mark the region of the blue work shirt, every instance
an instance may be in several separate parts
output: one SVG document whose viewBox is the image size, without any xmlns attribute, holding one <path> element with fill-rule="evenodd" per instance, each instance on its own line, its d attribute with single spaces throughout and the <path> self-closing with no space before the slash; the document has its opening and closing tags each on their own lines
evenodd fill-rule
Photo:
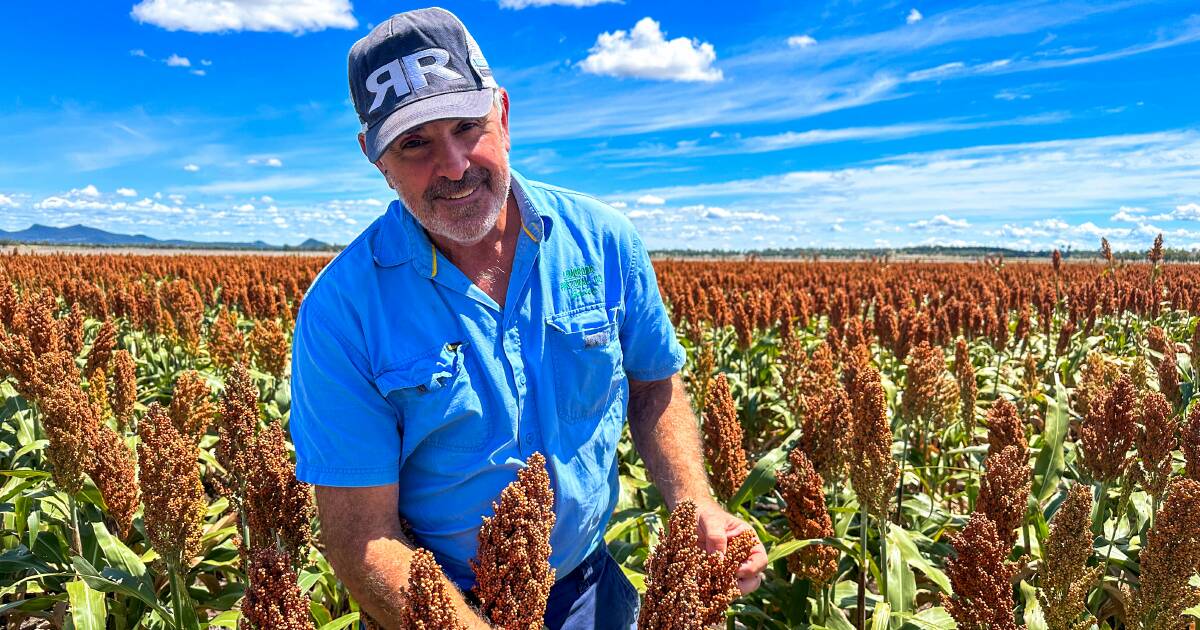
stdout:
<svg viewBox="0 0 1200 630">
<path fill-rule="evenodd" d="M 465 590 L 475 583 L 468 561 L 475 556 L 481 518 L 493 514 L 492 504 L 534 451 L 544 453 L 555 497 L 551 564 L 563 577 L 600 544 L 619 492 L 616 450 L 627 414 L 628 377 L 643 381 L 665 379 L 680 370 L 685 356 L 668 318 L 648 255 L 630 222 L 611 207 L 587 195 L 526 180 L 514 171 L 511 179 L 522 222 L 503 309 L 439 252 L 410 213 L 397 200 L 321 272 L 304 298 L 295 327 L 292 364 L 290 430 L 296 449 L 298 479 L 316 485 L 351 487 L 399 484 L 399 514 L 410 524 L 416 543 L 434 553 L 450 578 Z"/>
</svg>

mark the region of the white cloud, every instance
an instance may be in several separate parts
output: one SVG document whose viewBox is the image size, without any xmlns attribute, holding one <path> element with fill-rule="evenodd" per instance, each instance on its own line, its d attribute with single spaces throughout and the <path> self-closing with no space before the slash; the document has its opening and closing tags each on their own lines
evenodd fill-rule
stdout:
<svg viewBox="0 0 1200 630">
<path fill-rule="evenodd" d="M 268 195 L 261 195 L 259 198 L 262 202 L 267 203 L 273 203 L 275 202 L 274 198 Z"/>
<path fill-rule="evenodd" d="M 642 205 L 662 205 L 666 203 L 665 199 L 658 196 L 648 194 L 639 197 L 636 201 L 637 204 Z"/>
<path fill-rule="evenodd" d="M 247 203 L 233 208 L 239 212 L 252 212 L 255 210 L 255 206 L 251 204 Z"/>
<path fill-rule="evenodd" d="M 912 72 L 906 75 L 907 80 L 912 81 L 919 81 L 936 78 L 941 78 L 955 74 L 961 71 L 965 68 L 965 64 L 961 62 L 951 62 L 935 67 Z"/>
<path fill-rule="evenodd" d="M 994 96 L 995 99 L 1008 101 L 1023 100 L 1027 100 L 1031 98 L 1030 94 L 1007 89 L 997 92 Z"/>
<path fill-rule="evenodd" d="M 197 76 L 206 76 L 206 71 L 201 69 L 194 69 L 190 71 L 190 73 Z"/>
<path fill-rule="evenodd" d="M 962 219 L 954 219 L 944 214 L 939 214 L 930 219 L 912 222 L 908 225 L 916 230 L 929 231 L 946 229 L 961 230 L 966 229 L 970 227 L 969 221 Z"/>
<path fill-rule="evenodd" d="M 279 158 L 271 157 L 266 160 L 265 163 L 267 166 L 274 167 L 282 167 L 282 162 Z"/>
<path fill-rule="evenodd" d="M 119 188 L 115 191 L 117 195 L 125 197 L 137 197 L 137 190 L 130 188 Z"/>
<path fill-rule="evenodd" d="M 805 35 L 792 36 L 788 38 L 787 43 L 789 47 L 796 48 L 808 48 L 817 44 L 817 40 L 809 35 L 805 34 Z"/>
<path fill-rule="evenodd" d="M 643 209 L 635 209 L 626 215 L 631 219 L 642 219 L 655 217 L 663 215 L 663 211 L 660 209 L 647 210 Z"/>
<path fill-rule="evenodd" d="M 923 16 L 916 8 L 912 8 L 906 18 L 906 24 L 914 24 L 922 20 Z"/>
<path fill-rule="evenodd" d="M 190 172 L 195 172 L 201 169 L 199 166 L 194 164 L 188 164 L 183 167 L 183 170 Z"/>
<path fill-rule="evenodd" d="M 191 63 L 189 59 L 172 53 L 165 61 L 166 65 L 173 67 L 190 67 Z"/>
<path fill-rule="evenodd" d="M 1181 220 L 1200 221 L 1200 204 L 1196 203 L 1191 203 L 1183 205 L 1179 205 L 1172 214 L 1176 220 Z"/>
<path fill-rule="evenodd" d="M 1110 217 L 1109 221 L 1120 222 L 1127 222 L 1140 223 L 1146 220 L 1144 213 L 1148 212 L 1146 208 L 1137 207 L 1121 206 L 1118 211 Z"/>
<path fill-rule="evenodd" d="M 609 203 L 610 206 L 616 209 L 624 209 L 628 207 L 628 205 L 626 202 L 618 201 L 614 201 Z"/>
<path fill-rule="evenodd" d="M 201 59 L 199 63 L 203 66 L 210 66 L 214 63 L 210 60 L 206 59 Z"/>
<path fill-rule="evenodd" d="M 709 82 L 720 81 L 723 77 L 722 70 L 711 67 L 717 56 L 712 45 L 684 37 L 668 40 L 664 36 L 659 23 L 649 16 L 638 21 L 630 32 L 622 30 L 601 33 L 585 59 L 578 65 L 583 71 L 597 75 L 691 82 Z"/>
<path fill-rule="evenodd" d="M 606 3 L 621 3 L 623 0 L 500 0 L 499 6 L 502 8 L 518 10 L 531 7 L 560 6 L 566 6 L 579 8 L 593 6 Z"/>
<path fill-rule="evenodd" d="M 137 57 L 143 57 L 143 58 L 147 56 L 144 50 L 140 49 L 134 49 L 130 51 L 130 55 Z"/>
<path fill-rule="evenodd" d="M 149 23 L 171 31 L 181 30 L 199 33 L 234 31 L 276 31 L 296 34 L 333 28 L 353 29 L 359 24 L 353 15 L 350 0 L 142 0 L 131 10 L 131 16 L 139 22 Z"/>
<path fill-rule="evenodd" d="M 0 194 L 0 207 L 18 207 L 19 204 L 15 201 L 13 197 L 4 194 Z"/>
</svg>

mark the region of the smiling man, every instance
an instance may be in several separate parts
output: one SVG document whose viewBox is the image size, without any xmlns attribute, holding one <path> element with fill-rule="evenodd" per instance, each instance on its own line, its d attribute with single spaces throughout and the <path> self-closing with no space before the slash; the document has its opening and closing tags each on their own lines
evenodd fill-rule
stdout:
<svg viewBox="0 0 1200 630">
<path fill-rule="evenodd" d="M 677 373 L 685 360 L 659 294 L 653 268 L 640 239 L 626 218 L 593 197 L 524 179 L 509 167 L 509 102 L 472 37 L 458 18 L 440 8 L 396 14 L 354 45 L 349 56 L 350 91 L 363 127 L 358 139 L 363 152 L 398 194 L 398 200 L 323 270 L 303 301 L 295 329 L 290 427 L 297 451 L 297 476 L 315 485 L 325 552 L 338 575 L 367 612 L 386 628 L 396 627 L 414 545 L 432 550 L 450 578 L 460 618 L 487 627 L 467 604 L 479 526 L 501 491 L 533 452 L 544 453 L 555 494 L 551 563 L 558 577 L 549 598 L 545 622 L 551 629 L 634 628 L 638 595 L 608 552 L 602 537 L 619 495 L 616 447 L 628 418 L 635 447 L 670 508 L 686 499 L 698 503 L 700 537 L 710 551 L 723 549 L 728 537 L 750 528 L 714 502 L 703 467 L 697 423 Z M 737 573 L 743 593 L 757 588 L 767 558 L 761 544 Z"/>
</svg>

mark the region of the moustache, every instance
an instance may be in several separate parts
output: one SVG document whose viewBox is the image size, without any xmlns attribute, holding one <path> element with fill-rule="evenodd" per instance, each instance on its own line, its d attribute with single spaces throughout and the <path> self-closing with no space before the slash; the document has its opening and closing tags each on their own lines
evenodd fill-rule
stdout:
<svg viewBox="0 0 1200 630">
<path fill-rule="evenodd" d="M 480 185 L 490 181 L 491 173 L 488 169 L 477 166 L 472 166 L 467 169 L 460 180 L 450 180 L 444 177 L 432 183 L 425 192 L 425 199 L 430 202 L 438 198 L 459 195 L 464 192 L 469 191 Z"/>
</svg>

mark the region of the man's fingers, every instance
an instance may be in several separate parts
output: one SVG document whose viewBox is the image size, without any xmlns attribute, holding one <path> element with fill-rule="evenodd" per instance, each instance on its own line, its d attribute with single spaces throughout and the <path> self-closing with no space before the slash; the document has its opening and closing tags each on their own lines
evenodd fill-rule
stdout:
<svg viewBox="0 0 1200 630">
<path fill-rule="evenodd" d="M 767 562 L 767 557 L 764 546 L 760 543 L 752 548 L 749 556 L 738 568 L 736 574 L 739 578 L 747 578 L 760 573 L 766 568 Z"/>
<path fill-rule="evenodd" d="M 763 574 L 757 573 L 749 577 L 737 579 L 737 586 L 742 595 L 745 595 L 754 591 L 760 586 L 763 580 Z"/>
</svg>

